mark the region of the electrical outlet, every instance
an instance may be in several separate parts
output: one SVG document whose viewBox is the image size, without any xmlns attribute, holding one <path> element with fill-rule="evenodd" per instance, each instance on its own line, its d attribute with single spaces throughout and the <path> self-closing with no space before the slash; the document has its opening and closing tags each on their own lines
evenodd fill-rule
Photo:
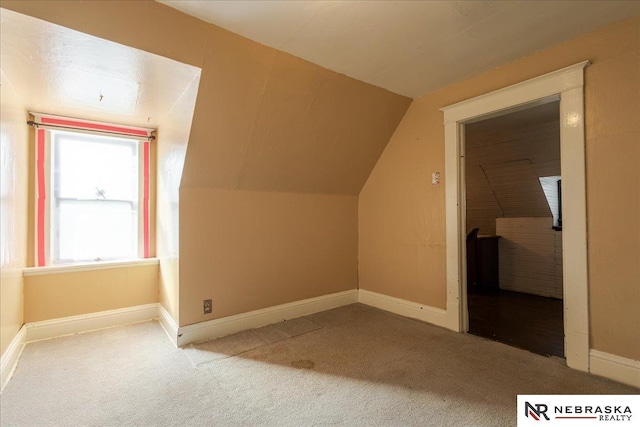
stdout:
<svg viewBox="0 0 640 427">
<path fill-rule="evenodd" d="M 206 299 L 208 300 L 203 300 L 203 314 L 208 314 L 212 313 L 212 299 Z"/>
</svg>

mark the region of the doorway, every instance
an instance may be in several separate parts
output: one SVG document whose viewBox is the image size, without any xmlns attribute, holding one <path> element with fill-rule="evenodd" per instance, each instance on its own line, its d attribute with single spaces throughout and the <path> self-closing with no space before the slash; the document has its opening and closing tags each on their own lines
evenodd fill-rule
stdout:
<svg viewBox="0 0 640 427">
<path fill-rule="evenodd" d="M 466 284 L 466 241 L 465 226 L 466 222 L 464 172 L 464 124 L 500 115 L 506 110 L 522 109 L 556 100 L 560 101 L 560 131 L 561 163 L 563 182 L 562 198 L 564 227 L 562 235 L 563 255 L 563 283 L 564 347 L 567 366 L 584 371 L 589 371 L 589 333 L 585 166 L 584 129 L 584 69 L 590 63 L 586 61 L 474 98 L 442 108 L 444 115 L 445 149 L 446 277 L 447 296 L 446 325 L 450 329 L 467 333 L 469 325 L 466 292 L 462 291 Z"/>
<path fill-rule="evenodd" d="M 563 297 L 562 276 L 562 224 L 559 191 L 561 183 L 559 100 L 539 105 L 464 125 L 464 158 L 466 221 L 466 287 L 468 307 L 469 333 L 548 356 L 564 357 Z"/>
</svg>

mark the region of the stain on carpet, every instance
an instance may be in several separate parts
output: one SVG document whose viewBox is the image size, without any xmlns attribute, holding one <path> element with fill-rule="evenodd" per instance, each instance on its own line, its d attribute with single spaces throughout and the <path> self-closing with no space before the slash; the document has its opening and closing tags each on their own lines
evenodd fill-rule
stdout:
<svg viewBox="0 0 640 427">
<path fill-rule="evenodd" d="M 291 364 L 294 368 L 303 369 L 313 369 L 315 365 L 316 364 L 312 361 L 308 360 L 300 360 L 296 361 L 292 361 Z"/>
</svg>

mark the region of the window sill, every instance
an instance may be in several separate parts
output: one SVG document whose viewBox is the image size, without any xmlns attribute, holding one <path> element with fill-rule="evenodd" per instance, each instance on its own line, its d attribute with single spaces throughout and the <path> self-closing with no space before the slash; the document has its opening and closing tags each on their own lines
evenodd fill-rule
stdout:
<svg viewBox="0 0 640 427">
<path fill-rule="evenodd" d="M 22 270 L 24 276 L 31 276 L 77 272 L 110 269 L 136 267 L 155 265 L 159 265 L 159 258 L 148 258 L 146 259 L 140 259 L 120 261 L 108 261 L 60 265 L 56 265 L 40 267 L 29 267 Z"/>
</svg>

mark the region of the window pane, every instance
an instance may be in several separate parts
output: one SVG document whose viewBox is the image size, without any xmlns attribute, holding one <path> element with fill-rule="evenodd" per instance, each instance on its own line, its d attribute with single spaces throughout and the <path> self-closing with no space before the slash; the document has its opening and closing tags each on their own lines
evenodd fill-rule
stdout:
<svg viewBox="0 0 640 427">
<path fill-rule="evenodd" d="M 137 145 L 136 141 L 114 138 L 58 132 L 54 134 L 55 148 L 54 175 L 56 196 L 60 198 L 121 200 L 138 201 L 138 166 Z"/>
<path fill-rule="evenodd" d="M 88 261 L 138 257 L 138 191 L 139 185 L 138 140 L 72 132 L 52 131 L 53 207 L 54 218 L 52 222 L 53 262 Z"/>
<path fill-rule="evenodd" d="M 131 203 L 100 201 L 60 201 L 57 212 L 58 232 L 58 254 L 57 259 L 61 261 L 89 261 L 119 258 L 133 258 L 137 256 L 137 228 L 138 218 L 137 213 Z"/>
<path fill-rule="evenodd" d="M 553 217 L 553 224 L 555 228 L 561 225 L 559 222 L 560 214 L 560 196 L 558 192 L 558 183 L 561 179 L 561 176 L 550 176 L 546 177 L 539 177 L 539 180 L 547 201 Z"/>
</svg>

